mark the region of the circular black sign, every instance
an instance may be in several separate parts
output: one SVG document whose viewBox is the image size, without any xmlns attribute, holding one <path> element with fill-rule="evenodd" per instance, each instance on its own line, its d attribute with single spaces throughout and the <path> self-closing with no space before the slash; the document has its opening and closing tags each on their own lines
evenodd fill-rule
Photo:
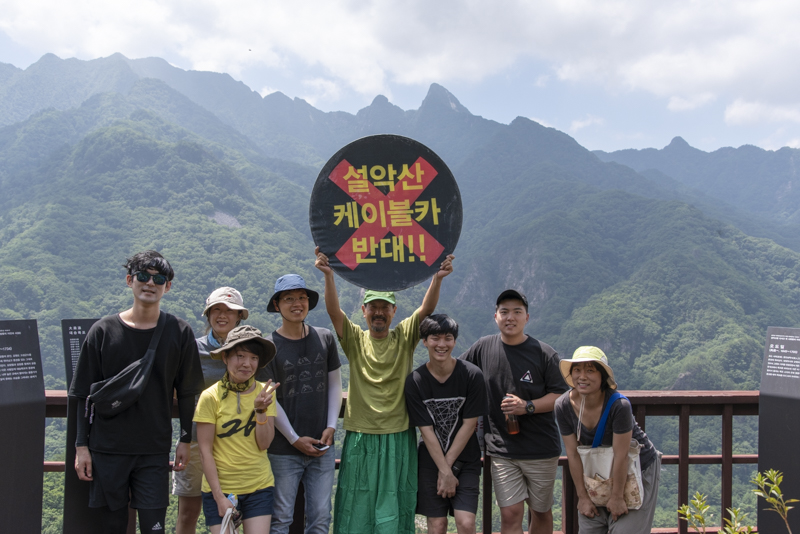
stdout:
<svg viewBox="0 0 800 534">
<path fill-rule="evenodd" d="M 411 287 L 433 276 L 446 256 L 455 249 L 462 228 L 462 207 L 459 189 L 452 174 L 444 162 L 429 148 L 412 139 L 395 135 L 374 135 L 357 140 L 345 146 L 330 158 L 319 174 L 311 195 L 309 222 L 314 243 L 329 257 L 331 267 L 341 276 L 355 285 L 373 290 L 396 291 Z"/>
</svg>

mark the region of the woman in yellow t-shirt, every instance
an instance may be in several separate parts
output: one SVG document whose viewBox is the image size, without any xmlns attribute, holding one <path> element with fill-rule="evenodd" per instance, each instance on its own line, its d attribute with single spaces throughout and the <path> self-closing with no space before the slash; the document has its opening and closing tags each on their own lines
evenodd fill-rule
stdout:
<svg viewBox="0 0 800 534">
<path fill-rule="evenodd" d="M 209 353 L 213 359 L 222 359 L 227 369 L 222 379 L 201 393 L 195 413 L 198 441 L 204 474 L 202 487 L 203 509 L 207 525 L 213 534 L 219 534 L 226 510 L 233 507 L 229 494 L 237 495 L 245 534 L 268 534 L 273 510 L 274 482 L 266 450 L 274 438 L 274 421 L 277 411 L 272 392 L 278 385 L 272 385 L 271 380 L 263 383 L 254 380 L 256 371 L 265 366 L 275 357 L 276 348 L 272 342 L 262 337 L 259 329 L 247 325 L 237 327 L 230 332 L 224 345 Z"/>
</svg>

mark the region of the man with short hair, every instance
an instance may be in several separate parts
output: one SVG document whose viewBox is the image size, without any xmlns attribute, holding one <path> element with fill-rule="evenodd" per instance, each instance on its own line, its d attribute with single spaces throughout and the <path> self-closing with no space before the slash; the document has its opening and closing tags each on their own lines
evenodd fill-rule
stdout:
<svg viewBox="0 0 800 534">
<path fill-rule="evenodd" d="M 278 412 L 275 423 L 278 430 L 268 452 L 275 480 L 275 497 L 271 528 L 272 534 L 287 534 L 294 518 L 295 502 L 299 484 L 303 483 L 305 495 L 305 534 L 328 534 L 331 518 L 331 498 L 335 469 L 334 436 L 342 400 L 341 367 L 335 340 L 330 330 L 305 324 L 309 311 L 315 308 L 320 295 L 307 287 L 303 278 L 295 273 L 278 277 L 266 311 L 281 314 L 281 326 L 268 337 L 277 346 L 277 356 L 267 365 L 258 379 L 262 381 L 270 379 L 283 385 L 277 390 Z"/>
<path fill-rule="evenodd" d="M 181 429 L 180 442 L 176 449 L 174 470 L 183 470 L 188 459 L 195 396 L 202 391 L 203 381 L 197 347 L 191 327 L 184 320 L 160 311 L 160 300 L 170 290 L 174 272 L 169 263 L 156 251 L 149 250 L 135 255 L 126 261 L 126 282 L 133 292 L 133 306 L 123 312 L 102 318 L 91 327 L 83 344 L 69 394 L 78 399 L 76 454 L 75 466 L 79 479 L 90 482 L 89 507 L 102 508 L 102 531 L 106 533 L 126 533 L 129 506 L 138 509 L 140 532 L 164 532 L 166 510 L 169 503 L 169 455 L 172 439 L 172 415 L 173 391 L 177 395 Z M 148 378 L 139 396 L 131 406 L 112 416 L 95 413 L 89 397 L 92 384 L 114 377 L 130 365 L 142 359 L 161 320 L 164 326 Z"/>
<path fill-rule="evenodd" d="M 458 334 L 458 324 L 445 314 L 430 315 L 420 323 L 421 341 L 428 351 L 429 359 L 406 378 L 405 396 L 411 425 L 419 427 L 422 438 L 418 448 L 418 491 L 416 512 L 427 517 L 428 534 L 446 534 L 448 510 L 454 517 L 458 534 L 474 534 L 480 487 L 481 453 L 475 430 L 478 417 L 486 414 L 486 395 L 483 374 L 474 364 L 451 357 Z"/>
<path fill-rule="evenodd" d="M 524 500 L 528 502 L 531 515 L 530 534 L 551 534 L 553 527 L 552 509 L 554 484 L 561 447 L 558 429 L 552 412 L 556 399 L 568 389 L 559 371 L 559 357 L 553 348 L 523 333 L 529 319 L 527 299 L 523 293 L 510 289 L 501 293 L 496 300 L 495 320 L 500 332 L 480 339 L 460 358 L 475 364 L 483 371 L 487 388 L 489 413 L 485 436 L 486 453 L 491 456 L 492 481 L 501 513 L 501 533 L 506 534 L 521 534 L 524 511 Z M 509 433 L 508 418 L 512 415 L 518 418 L 518 433 Z"/>
<path fill-rule="evenodd" d="M 442 279 L 452 272 L 453 255 L 448 255 L 433 278 L 420 307 L 394 329 L 389 329 L 397 307 L 394 292 L 365 291 L 362 309 L 368 328 L 366 332 L 350 321 L 340 307 L 332 269 L 326 256 L 317 249 L 315 266 L 324 273 L 326 308 L 349 363 L 350 379 L 344 423 L 346 432 L 335 500 L 334 534 L 411 534 L 415 532 L 414 515 L 417 485 L 416 437 L 414 429 L 410 428 L 403 392 L 406 377 L 411 370 L 414 350 L 419 340 L 419 322 L 434 311 L 439 297 Z"/>
</svg>

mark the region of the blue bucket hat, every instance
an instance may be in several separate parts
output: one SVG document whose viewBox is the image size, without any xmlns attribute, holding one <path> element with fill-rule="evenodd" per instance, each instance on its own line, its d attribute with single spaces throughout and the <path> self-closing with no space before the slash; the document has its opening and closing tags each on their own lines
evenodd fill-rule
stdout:
<svg viewBox="0 0 800 534">
<path fill-rule="evenodd" d="M 296 274 L 287 274 L 277 279 L 275 284 L 274 293 L 270 299 L 267 308 L 268 312 L 278 313 L 278 311 L 274 304 L 275 298 L 276 300 L 281 292 L 299 289 L 305 290 L 309 300 L 309 311 L 315 308 L 319 300 L 319 294 L 312 290 L 308 289 L 303 278 Z"/>
</svg>

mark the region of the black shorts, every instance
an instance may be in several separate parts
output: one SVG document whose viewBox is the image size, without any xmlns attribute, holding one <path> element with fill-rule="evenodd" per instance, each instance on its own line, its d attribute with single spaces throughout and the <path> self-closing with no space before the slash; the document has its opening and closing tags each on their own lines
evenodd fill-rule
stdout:
<svg viewBox="0 0 800 534">
<path fill-rule="evenodd" d="M 459 483 L 456 489 L 456 494 L 450 499 L 437 495 L 438 470 L 418 468 L 418 485 L 416 513 L 428 517 L 445 517 L 449 514 L 453 516 L 453 510 L 466 511 L 475 514 L 478 508 L 480 484 L 480 475 L 472 469 L 466 472 L 462 471 L 458 477 Z"/>
<path fill-rule="evenodd" d="M 89 506 L 93 508 L 107 507 L 112 511 L 129 506 L 138 509 L 159 509 L 169 507 L 169 453 L 150 455 L 132 455 L 91 452 L 93 480 L 90 484 Z"/>
</svg>

